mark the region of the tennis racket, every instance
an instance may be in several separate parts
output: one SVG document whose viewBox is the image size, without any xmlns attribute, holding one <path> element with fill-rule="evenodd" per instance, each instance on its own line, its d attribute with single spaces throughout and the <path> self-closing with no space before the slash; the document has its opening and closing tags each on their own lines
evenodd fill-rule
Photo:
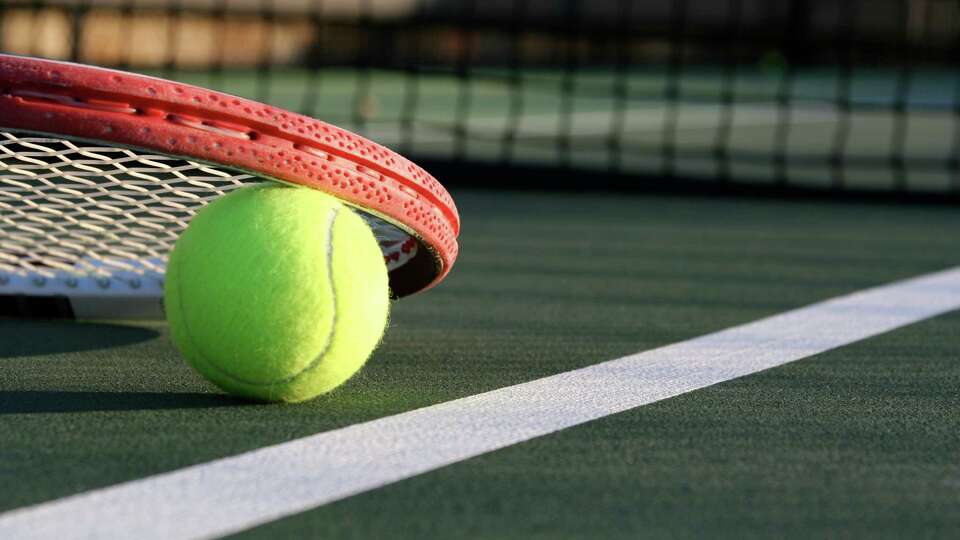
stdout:
<svg viewBox="0 0 960 540">
<path fill-rule="evenodd" d="M 432 176 L 395 152 L 331 124 L 242 98 L 156 78 L 83 65 L 0 54 L 0 316 L 111 319 L 162 319 L 163 276 L 169 251 L 196 211 L 228 191 L 255 182 L 279 182 L 305 186 L 333 194 L 361 214 L 372 227 L 387 262 L 392 295 L 401 297 L 432 287 L 446 276 L 458 256 L 459 215 L 451 196 Z"/>
</svg>

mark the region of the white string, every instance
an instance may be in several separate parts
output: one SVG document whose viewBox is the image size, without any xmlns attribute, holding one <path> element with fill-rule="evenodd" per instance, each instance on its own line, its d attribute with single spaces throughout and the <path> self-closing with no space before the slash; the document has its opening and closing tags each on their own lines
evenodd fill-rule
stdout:
<svg viewBox="0 0 960 540">
<path fill-rule="evenodd" d="M 126 281 L 163 275 L 169 250 L 196 212 L 215 198 L 244 185 L 264 181 L 259 177 L 226 167 L 130 148 L 0 130 L 0 276 L 8 281 L 16 277 L 29 278 L 25 283 L 44 283 L 31 293 L 41 295 L 49 280 L 89 278 Z M 416 254 L 416 244 L 406 232 L 380 218 L 360 212 L 373 229 L 392 271 Z"/>
</svg>

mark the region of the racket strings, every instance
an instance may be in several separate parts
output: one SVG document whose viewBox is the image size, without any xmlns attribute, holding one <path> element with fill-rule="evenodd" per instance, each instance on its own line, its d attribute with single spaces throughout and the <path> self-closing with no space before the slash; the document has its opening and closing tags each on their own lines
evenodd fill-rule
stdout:
<svg viewBox="0 0 960 540">
<path fill-rule="evenodd" d="M 168 254 L 176 239 L 199 209 L 224 193 L 264 179 L 225 167 L 129 148 L 12 131 L 0 130 L 0 281 L 16 276 L 29 278 L 40 287 L 48 278 L 70 280 L 86 276 L 107 285 L 112 279 L 139 286 L 145 275 L 161 281 Z M 379 218 L 360 212 L 374 230 L 391 271 L 416 255 L 417 243 L 410 234 Z"/>
</svg>

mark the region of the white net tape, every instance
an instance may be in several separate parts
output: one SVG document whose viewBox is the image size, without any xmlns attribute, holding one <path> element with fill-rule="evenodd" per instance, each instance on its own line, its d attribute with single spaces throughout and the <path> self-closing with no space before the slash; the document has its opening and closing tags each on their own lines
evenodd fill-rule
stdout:
<svg viewBox="0 0 960 540">
<path fill-rule="evenodd" d="M 210 201 L 237 187 L 264 180 L 258 177 L 228 168 L 129 148 L 0 130 L 0 286 L 16 281 L 33 284 L 37 294 L 57 294 L 56 282 L 69 288 L 91 278 L 105 290 L 116 280 L 136 289 L 145 281 L 161 282 L 169 250 L 196 211 Z M 372 226 L 392 270 L 415 256 L 415 244 L 406 232 L 374 216 L 362 214 Z"/>
</svg>

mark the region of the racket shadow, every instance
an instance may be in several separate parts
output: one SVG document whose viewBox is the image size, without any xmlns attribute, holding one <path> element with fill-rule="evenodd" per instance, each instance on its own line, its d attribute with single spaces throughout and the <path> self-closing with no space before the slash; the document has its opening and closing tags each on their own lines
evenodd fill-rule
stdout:
<svg viewBox="0 0 960 540">
<path fill-rule="evenodd" d="M 0 318 L 0 359 L 36 356 L 110 348 L 135 344 L 155 339 L 162 334 L 157 330 L 139 326 L 116 324 L 90 323 L 59 320 L 7 319 Z"/>
<path fill-rule="evenodd" d="M 247 406 L 253 403 L 225 395 L 212 393 L 93 392 L 89 391 L 48 391 L 14 390 L 12 391 L 0 391 L 0 416 L 12 414 L 80 412 L 129 411 L 191 409 Z"/>
</svg>

